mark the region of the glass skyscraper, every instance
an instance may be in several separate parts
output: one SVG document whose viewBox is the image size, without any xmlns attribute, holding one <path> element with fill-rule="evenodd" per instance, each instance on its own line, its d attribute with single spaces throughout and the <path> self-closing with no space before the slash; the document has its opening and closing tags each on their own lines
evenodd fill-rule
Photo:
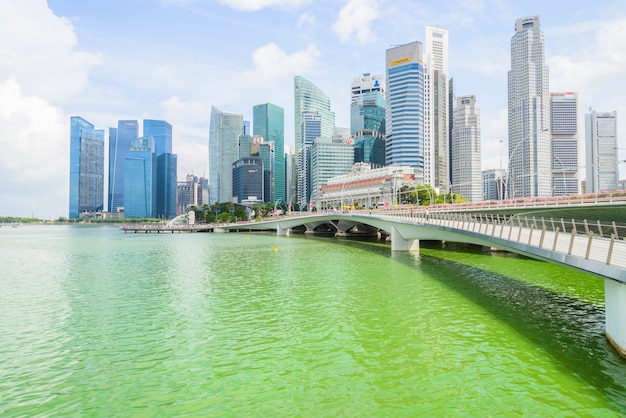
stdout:
<svg viewBox="0 0 626 418">
<path fill-rule="evenodd" d="M 577 194 L 580 192 L 579 159 L 579 137 L 578 114 L 578 94 L 573 92 L 552 92 L 551 97 L 550 113 L 551 124 L 552 144 L 553 196 Z"/>
<path fill-rule="evenodd" d="M 285 201 L 286 197 L 285 166 L 284 131 L 284 109 L 270 103 L 253 106 L 253 135 L 257 135 L 262 136 L 265 142 L 274 142 L 272 180 L 272 189 L 271 194 L 274 201 Z"/>
<path fill-rule="evenodd" d="M 145 136 L 132 141 L 124 163 L 124 200 L 124 218 L 150 218 L 155 216 L 156 206 L 157 163 L 155 142 L 152 136 Z"/>
<path fill-rule="evenodd" d="M 386 165 L 392 164 L 412 167 L 420 170 L 424 170 L 424 69 L 422 61 L 422 44 L 417 41 L 411 43 L 391 48 L 386 51 L 386 77 L 387 83 L 386 96 L 387 100 L 386 107 Z"/>
<path fill-rule="evenodd" d="M 452 133 L 452 192 L 462 195 L 471 201 L 475 202 L 483 200 L 483 183 L 481 167 L 481 144 L 480 111 L 476 104 L 475 95 L 457 97 L 457 104 L 454 111 L 454 127 Z"/>
<path fill-rule="evenodd" d="M 385 165 L 385 128 L 386 105 L 384 95 L 384 77 L 380 75 L 373 75 L 366 73 L 354 79 L 352 85 L 352 90 L 350 134 L 354 143 L 354 162 L 364 162 L 369 163 L 376 167 L 381 167 Z"/>
<path fill-rule="evenodd" d="M 331 138 L 335 127 L 335 113 L 330 110 L 330 98 L 325 94 L 316 86 L 299 75 L 294 78 L 294 108 L 295 142 L 296 154 L 304 144 L 301 132 L 302 122 L 302 113 L 312 111 L 319 113 L 321 124 L 321 132 L 320 136 Z"/>
<path fill-rule="evenodd" d="M 301 209 L 308 205 L 312 190 L 311 186 L 310 153 L 314 140 L 321 137 L 321 132 L 322 118 L 318 112 L 306 111 L 301 114 L 301 125 L 299 130 L 303 143 L 302 147 L 298 150 L 297 161 L 298 168 L 297 173 L 297 191 L 298 197 L 297 201 Z"/>
<path fill-rule="evenodd" d="M 548 67 L 545 62 L 545 49 L 544 34 L 540 30 L 539 16 L 516 19 L 515 34 L 511 40 L 511 69 L 508 73 L 508 120 L 509 178 L 507 182 L 509 196 L 550 196 L 552 192 L 552 169 L 550 129 L 550 97 Z"/>
<path fill-rule="evenodd" d="M 209 133 L 209 182 L 210 204 L 219 203 L 231 202 L 233 197 L 232 176 L 232 164 L 239 159 L 239 137 L 244 134 L 244 123 L 242 114 L 223 112 L 212 106 Z"/>
<path fill-rule="evenodd" d="M 131 143 L 138 138 L 138 124 L 136 120 L 119 120 L 117 128 L 109 128 L 109 172 L 108 195 L 108 211 L 116 212 L 124 209 L 124 179 L 125 161 L 131 147 Z"/>
<path fill-rule="evenodd" d="M 93 125 L 81 117 L 75 116 L 70 118 L 70 173 L 69 218 L 74 219 L 79 218 L 80 214 L 86 212 L 97 212 L 103 210 L 104 192 L 104 130 L 95 130 Z"/>
<path fill-rule="evenodd" d="M 156 217 L 170 219 L 176 216 L 177 208 L 176 197 L 177 199 L 177 156 L 172 153 L 172 125 L 165 121 L 161 120 L 152 120 L 148 119 L 143 121 L 143 136 L 153 136 L 155 142 L 157 161 L 157 181 L 156 188 L 157 192 Z"/>
<path fill-rule="evenodd" d="M 585 128 L 586 158 L 586 192 L 590 193 L 602 191 L 616 190 L 619 180 L 617 144 L 617 112 L 599 112 L 590 109 L 590 112 L 585 115 Z"/>
</svg>

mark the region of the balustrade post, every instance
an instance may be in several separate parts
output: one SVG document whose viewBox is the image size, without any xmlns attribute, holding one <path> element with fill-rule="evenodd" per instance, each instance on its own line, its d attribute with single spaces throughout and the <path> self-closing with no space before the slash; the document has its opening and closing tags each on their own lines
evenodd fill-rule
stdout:
<svg viewBox="0 0 626 418">
<path fill-rule="evenodd" d="M 585 257 L 585 259 L 589 259 L 589 256 L 592 242 L 593 236 L 593 232 L 590 232 L 588 236 L 588 242 Z"/>
<path fill-rule="evenodd" d="M 561 218 L 561 223 L 562 229 L 565 233 L 566 230 L 564 222 L 564 220 L 565 219 Z"/>
<path fill-rule="evenodd" d="M 530 228 L 528 243 L 528 245 L 531 245 L 532 237 L 534 229 L 534 225 L 531 225 Z"/>
<path fill-rule="evenodd" d="M 551 216 L 551 225 L 552 231 L 555 231 L 555 227 L 554 220 Z"/>
<path fill-rule="evenodd" d="M 539 248 L 542 248 L 544 240 L 546 229 L 545 223 L 542 227 L 542 231 L 539 244 Z"/>
<path fill-rule="evenodd" d="M 574 239 L 576 235 L 576 227 L 574 223 L 572 230 L 568 252 L 568 255 L 571 255 L 573 247 L 574 241 Z"/>
<path fill-rule="evenodd" d="M 615 221 L 612 221 L 613 232 L 617 239 L 619 236 L 619 234 L 618 234 Z"/>
<path fill-rule="evenodd" d="M 610 241 L 609 245 L 609 248 L 607 254 L 606 264 L 609 265 L 610 265 L 613 249 L 615 238 L 616 240 L 616 235 L 612 234 L 611 235 Z"/>
<path fill-rule="evenodd" d="M 585 220 L 584 218 L 583 223 L 585 230 L 585 232 L 588 236 L 589 234 L 589 229 L 588 224 L 586 218 Z"/>
<path fill-rule="evenodd" d="M 598 231 L 601 239 L 602 237 L 603 239 L 603 234 L 602 227 L 600 221 L 601 220 L 597 220 Z"/>
<path fill-rule="evenodd" d="M 556 227 L 552 251 L 556 251 L 556 247 L 559 233 L 559 227 Z"/>
<path fill-rule="evenodd" d="M 522 230 L 523 228 L 523 224 L 521 219 L 519 219 L 519 229 L 518 233 L 517 242 L 520 242 Z"/>
</svg>

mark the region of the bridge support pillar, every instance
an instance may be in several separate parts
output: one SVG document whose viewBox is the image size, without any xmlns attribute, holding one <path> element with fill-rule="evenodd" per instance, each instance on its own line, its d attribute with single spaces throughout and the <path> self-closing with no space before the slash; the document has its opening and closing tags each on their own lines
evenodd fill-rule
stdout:
<svg viewBox="0 0 626 418">
<path fill-rule="evenodd" d="M 402 237 L 395 227 L 391 227 L 391 250 L 395 252 L 407 252 L 405 251 L 419 252 L 419 240 L 415 239 L 406 239 Z"/>
<path fill-rule="evenodd" d="M 289 236 L 289 228 L 285 228 L 278 224 L 277 227 L 276 232 L 277 230 L 277 236 Z"/>
<path fill-rule="evenodd" d="M 605 279 L 605 317 L 606 337 L 618 352 L 624 357 L 626 357 L 626 284 L 609 279 Z"/>
</svg>

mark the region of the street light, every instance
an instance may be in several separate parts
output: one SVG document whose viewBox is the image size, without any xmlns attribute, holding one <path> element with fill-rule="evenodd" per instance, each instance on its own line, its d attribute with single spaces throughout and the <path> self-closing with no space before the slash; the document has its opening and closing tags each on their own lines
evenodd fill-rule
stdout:
<svg viewBox="0 0 626 418">
<path fill-rule="evenodd" d="M 554 154 L 554 158 L 560 163 L 562 171 L 563 183 L 563 185 L 564 195 L 566 195 L 570 193 L 567 193 L 566 181 L 565 172 L 565 168 L 563 163 L 559 157 L 555 155 Z M 554 189 L 553 191 L 553 196 L 554 194 Z"/>
</svg>

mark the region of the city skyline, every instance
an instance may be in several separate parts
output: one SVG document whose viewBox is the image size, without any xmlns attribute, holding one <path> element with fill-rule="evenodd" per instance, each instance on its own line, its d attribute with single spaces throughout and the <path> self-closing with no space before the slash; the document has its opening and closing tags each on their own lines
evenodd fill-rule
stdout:
<svg viewBox="0 0 626 418">
<path fill-rule="evenodd" d="M 456 95 L 476 95 L 481 108 L 482 130 L 482 169 L 498 168 L 499 141 L 506 138 L 506 74 L 510 66 L 510 41 L 516 18 L 539 15 L 545 38 L 551 91 L 579 91 L 581 113 L 592 107 L 601 111 L 626 112 L 620 98 L 626 87 L 619 81 L 625 77 L 626 10 L 615 3 L 601 1 L 592 5 L 579 1 L 567 2 L 568 14 L 561 13 L 565 3 L 463 2 L 444 5 L 434 2 L 356 0 L 339 2 L 234 1 L 206 4 L 193 0 L 115 1 L 99 4 L 84 4 L 65 0 L 5 2 L 0 7 L 0 54 L 7 58 L 0 67 L 0 145 L 3 151 L 0 157 L 0 214 L 11 216 L 32 215 L 45 219 L 66 216 L 69 191 L 67 168 L 69 164 L 69 115 L 80 115 L 98 127 L 111 127 L 115 121 L 129 119 L 165 119 L 176 127 L 173 152 L 178 154 L 178 180 L 188 172 L 201 176 L 207 174 L 208 132 L 211 105 L 229 112 L 241 112 L 251 122 L 253 105 L 270 102 L 285 109 L 285 144 L 293 147 L 293 76 L 302 75 L 329 95 L 338 127 L 349 127 L 350 81 L 361 72 L 384 73 L 386 48 L 417 40 L 424 43 L 424 29 L 428 24 L 449 30 L 449 77 L 454 77 Z M 618 118 L 618 134 L 624 131 L 624 118 Z M 626 158 L 626 151 L 620 150 L 619 160 Z M 617 147 L 626 148 L 622 138 Z"/>
</svg>

